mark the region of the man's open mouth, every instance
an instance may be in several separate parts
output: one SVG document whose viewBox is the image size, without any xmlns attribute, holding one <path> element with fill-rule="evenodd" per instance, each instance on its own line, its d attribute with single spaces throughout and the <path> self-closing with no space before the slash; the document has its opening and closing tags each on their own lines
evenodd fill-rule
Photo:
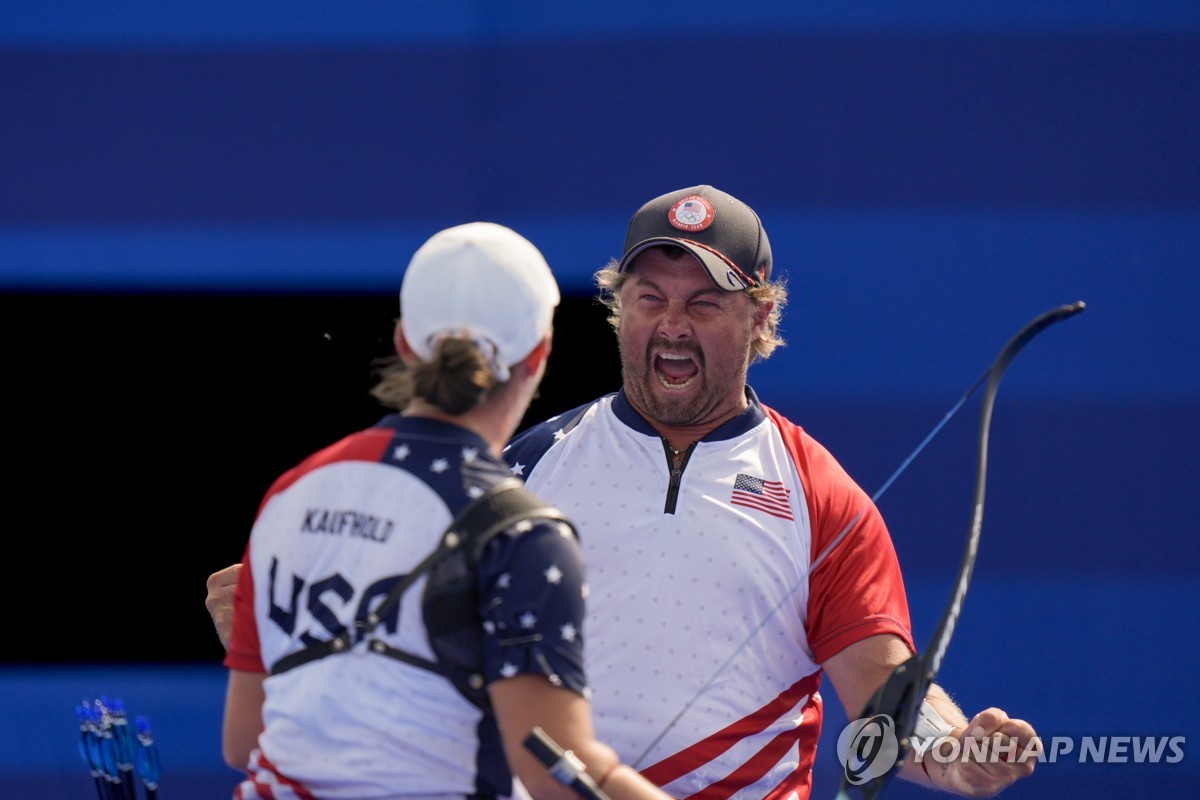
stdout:
<svg viewBox="0 0 1200 800">
<path fill-rule="evenodd" d="M 654 356 L 653 362 L 654 370 L 660 384 L 668 389 L 679 390 L 688 387 L 699 373 L 699 366 L 691 356 L 674 353 L 659 353 Z"/>
</svg>

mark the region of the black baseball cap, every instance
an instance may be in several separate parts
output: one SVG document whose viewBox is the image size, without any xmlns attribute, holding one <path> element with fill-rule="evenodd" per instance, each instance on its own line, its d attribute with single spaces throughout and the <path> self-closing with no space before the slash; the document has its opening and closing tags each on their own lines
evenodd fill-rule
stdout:
<svg viewBox="0 0 1200 800">
<path fill-rule="evenodd" d="M 702 185 L 666 193 L 644 204 L 632 217 L 625 241 L 625 251 L 618 265 L 618 272 L 624 272 L 635 257 L 648 248 L 661 245 L 674 245 L 686 250 L 698 259 L 718 287 L 726 291 L 739 291 L 764 284 L 770 277 L 772 265 L 770 244 L 757 214 L 742 201 L 709 185 Z"/>
</svg>

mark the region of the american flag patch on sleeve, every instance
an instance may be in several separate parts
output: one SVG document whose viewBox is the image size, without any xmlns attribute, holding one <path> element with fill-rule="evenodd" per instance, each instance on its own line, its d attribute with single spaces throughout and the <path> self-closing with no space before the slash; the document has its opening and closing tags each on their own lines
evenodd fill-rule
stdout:
<svg viewBox="0 0 1200 800">
<path fill-rule="evenodd" d="M 731 504 L 757 509 L 777 517 L 789 520 L 794 520 L 789 499 L 790 491 L 780 481 L 771 481 L 738 472 L 730 500 Z"/>
</svg>

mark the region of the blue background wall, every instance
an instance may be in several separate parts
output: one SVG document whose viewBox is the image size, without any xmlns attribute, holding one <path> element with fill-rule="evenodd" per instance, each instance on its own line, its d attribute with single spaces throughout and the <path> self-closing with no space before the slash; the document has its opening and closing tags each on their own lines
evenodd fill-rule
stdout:
<svg viewBox="0 0 1200 800">
<path fill-rule="evenodd" d="M 14 629 L 0 671 L 10 702 L 0 709 L 0 796 L 84 797 L 93 791 L 74 751 L 73 708 L 80 698 L 108 692 L 156 720 L 165 759 L 164 797 L 222 796 L 234 780 L 218 758 L 222 674 L 202 604 L 204 576 L 239 556 L 247 522 L 268 480 L 294 455 L 246 435 L 293 405 L 295 456 L 370 418 L 357 383 L 370 350 L 381 356 L 406 256 L 436 229 L 476 218 L 511 224 L 543 249 L 572 299 L 565 305 L 545 412 L 614 377 L 609 334 L 587 301 L 591 272 L 619 252 L 629 214 L 654 194 L 711 182 L 759 210 L 793 294 L 783 330 L 790 346 L 750 373 L 759 395 L 821 438 L 870 492 L 876 490 L 1026 320 L 1059 304 L 1085 299 L 1088 311 L 1034 341 L 1006 376 L 993 429 L 989 493 L 976 578 L 940 678 L 968 711 L 995 704 L 1033 722 L 1044 735 L 1187 735 L 1187 758 L 1177 766 L 1049 764 L 1005 797 L 1118 797 L 1189 789 L 1199 776 L 1200 699 L 1190 680 L 1200 655 L 1200 551 L 1193 519 L 1200 415 L 1200 6 L 1185 2 L 838 3 L 819 10 L 792 3 L 657 5 L 621 0 L 544 12 L 523 3 L 459 1 L 418 8 L 402 3 L 5 3 L 0 10 L 0 300 L 7 351 L 7 443 L 17 473 L 9 499 L 9 537 L 36 549 L 0 596 Z M 881 500 L 907 576 L 918 644 L 924 647 L 949 592 L 969 522 L 977 401 L 967 407 Z M 348 350 L 292 353 L 307 320 L 345 332 Z M 833 701 L 816 797 L 834 794 L 832 742 L 844 719 Z M 215 431 L 196 427 L 211 416 L 240 437 L 236 453 Z M 196 385 L 225 387 L 220 401 L 195 409 Z M 168 462 L 160 451 L 163 435 L 189 425 Z M 359 316 L 320 316 L 341 301 Z M 152 559 L 139 577 L 128 565 L 134 556 Z M 234 509 L 203 516 L 220 497 Z"/>
</svg>

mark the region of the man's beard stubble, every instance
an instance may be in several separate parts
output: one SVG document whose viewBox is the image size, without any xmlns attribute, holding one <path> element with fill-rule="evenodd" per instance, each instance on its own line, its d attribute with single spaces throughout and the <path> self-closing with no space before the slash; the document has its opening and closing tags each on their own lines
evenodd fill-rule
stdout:
<svg viewBox="0 0 1200 800">
<path fill-rule="evenodd" d="M 697 363 L 698 371 L 693 380 L 699 383 L 684 396 L 676 396 L 660 384 L 652 353 L 656 346 L 653 342 L 648 344 L 641 358 L 633 361 L 626 357 L 625 348 L 620 348 L 624 390 L 632 404 L 652 422 L 679 427 L 700 426 L 724 416 L 730 411 L 724 405 L 730 385 L 745 386 L 749 358 L 741 369 L 733 368 L 724 376 L 710 373 L 702 350 L 694 346 L 670 348 L 670 352 L 687 355 Z M 655 387 L 662 391 L 656 394 Z"/>
</svg>

